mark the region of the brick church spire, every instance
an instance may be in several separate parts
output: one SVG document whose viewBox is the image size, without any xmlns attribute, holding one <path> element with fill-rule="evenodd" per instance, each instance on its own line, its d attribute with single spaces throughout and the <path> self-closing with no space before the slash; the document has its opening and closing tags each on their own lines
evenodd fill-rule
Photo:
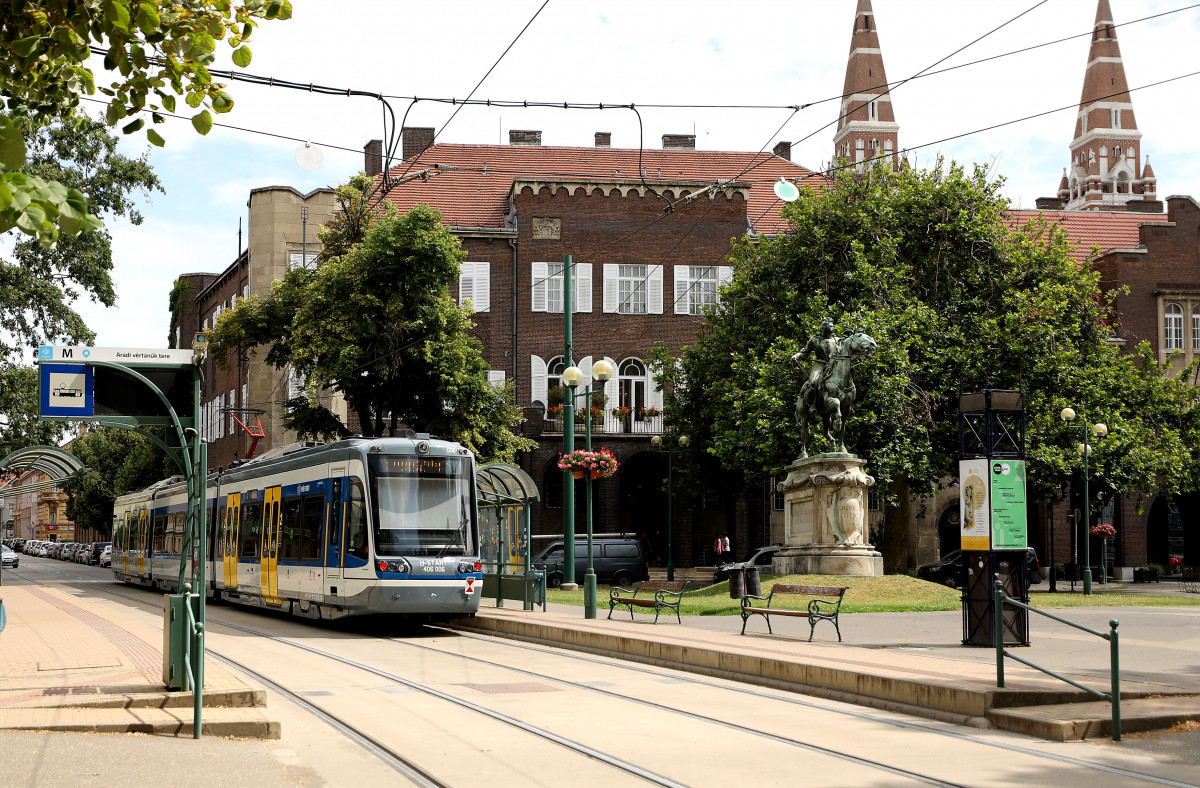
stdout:
<svg viewBox="0 0 1200 788">
<path fill-rule="evenodd" d="M 870 0 L 858 0 L 836 135 L 834 139 L 834 159 L 860 162 L 878 155 L 887 155 L 892 159 L 893 170 L 899 167 L 895 152 L 898 148 L 898 128 L 892 107 L 891 94 L 887 92 L 887 80 L 872 8 Z"/>
<path fill-rule="evenodd" d="M 1067 210 L 1128 210 L 1130 201 L 1156 201 L 1155 179 L 1152 170 L 1147 178 L 1141 166 L 1141 133 L 1137 128 L 1109 1 L 1099 0 L 1073 141 L 1070 146 L 1072 161 L 1068 169 L 1066 189 L 1060 189 L 1060 198 L 1065 200 Z"/>
</svg>

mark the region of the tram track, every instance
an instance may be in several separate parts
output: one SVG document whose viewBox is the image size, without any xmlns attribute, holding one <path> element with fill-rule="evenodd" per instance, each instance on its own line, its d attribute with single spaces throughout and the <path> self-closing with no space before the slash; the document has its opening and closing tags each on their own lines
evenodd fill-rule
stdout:
<svg viewBox="0 0 1200 788">
<path fill-rule="evenodd" d="M 552 656 L 660 678 L 684 681 L 700 686 L 744 694 L 921 733 L 930 733 L 967 743 L 994 748 L 1037 759 L 1108 774 L 1117 777 L 1182 788 L 1197 788 L 1197 784 L 1180 781 L 1022 746 L 913 722 L 747 687 L 707 680 L 611 659 L 516 642 L 499 637 L 454 631 L 455 637 Z M 669 706 L 580 682 L 394 637 L 366 635 L 362 638 L 385 641 L 399 646 L 463 660 L 559 684 L 700 721 L 927 784 L 945 786 L 960 785 L 881 762 L 695 712 Z M 271 633 L 209 618 L 210 626 L 224 627 L 292 647 L 430 695 L 520 729 L 657 785 L 680 785 L 674 781 L 633 764 L 503 714 L 384 671 Z M 247 673 L 336 727 L 345 725 L 344 733 L 387 762 L 398 754 L 314 703 L 266 678 L 251 668 L 210 650 L 214 657 Z M 153 603 L 87 582 L 87 587 L 152 608 Z M 435 778 L 420 771 L 414 779 L 418 784 L 441 785 Z"/>
</svg>

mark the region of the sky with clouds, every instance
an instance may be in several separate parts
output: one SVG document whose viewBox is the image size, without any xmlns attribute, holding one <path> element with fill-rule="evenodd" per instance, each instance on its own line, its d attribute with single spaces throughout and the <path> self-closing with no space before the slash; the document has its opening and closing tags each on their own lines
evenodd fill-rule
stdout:
<svg viewBox="0 0 1200 788">
<path fill-rule="evenodd" d="M 656 0 L 551 0 L 474 94 L 477 99 L 655 104 L 810 106 L 804 109 L 641 109 L 645 147 L 660 147 L 663 133 L 696 133 L 698 150 L 768 151 L 779 140 L 792 141 L 792 160 L 816 170 L 831 159 L 833 126 L 845 71 L 856 0 Z M 111 224 L 118 303 L 113 309 L 78 303 L 100 346 L 166 347 L 170 285 L 180 273 L 224 270 L 238 253 L 238 226 L 251 188 L 287 184 L 303 192 L 343 182 L 363 166 L 362 146 L 383 134 L 381 104 L 372 98 L 333 96 L 233 82 L 228 89 L 237 105 L 207 137 L 199 137 L 185 120 L 169 120 L 161 130 L 168 144 L 148 154 L 167 191 L 143 200 L 144 225 Z M 1063 107 L 1071 109 L 918 149 L 909 158 L 920 167 L 939 157 L 987 164 L 1007 180 L 1004 192 L 1016 207 L 1033 208 L 1036 197 L 1053 195 L 1068 157 L 1097 0 L 1023 0 L 1005 4 L 956 0 L 873 0 L 887 76 L 893 81 L 913 76 L 1029 8 L 1029 12 L 938 66 L 955 66 L 1071 36 L 1080 38 L 910 81 L 892 94 L 903 149 Z M 409 126 L 435 126 L 443 143 L 500 143 L 511 129 L 540 129 L 546 145 L 592 146 L 595 131 L 611 131 L 613 147 L 638 147 L 638 120 L 631 111 L 465 107 L 446 125 L 456 107 L 402 97 L 465 98 L 540 7 L 544 0 L 443 0 L 433 3 L 357 0 L 293 0 L 293 20 L 263 23 L 251 41 L 254 56 L 247 73 L 297 82 L 383 93 Z M 1164 12 L 1179 12 L 1117 29 L 1131 88 L 1195 72 L 1200 6 L 1184 0 L 1110 0 L 1117 24 Z M 1200 194 L 1200 161 L 1191 150 L 1200 75 L 1132 93 L 1141 139 L 1158 177 L 1159 195 Z M 298 167 L 293 154 L 304 139 L 321 149 L 322 165 L 312 172 Z M 141 134 L 122 140 L 124 153 L 139 156 L 149 147 Z M 229 68 L 228 49 L 222 45 L 218 67 Z"/>
</svg>

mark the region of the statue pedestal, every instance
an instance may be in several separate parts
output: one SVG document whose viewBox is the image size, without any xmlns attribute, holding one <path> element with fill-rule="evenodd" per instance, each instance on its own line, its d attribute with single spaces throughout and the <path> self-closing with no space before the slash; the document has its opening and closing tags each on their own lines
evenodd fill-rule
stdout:
<svg viewBox="0 0 1200 788">
<path fill-rule="evenodd" d="M 785 501 L 785 523 L 784 546 L 773 558 L 773 572 L 781 574 L 822 574 L 856 576 L 883 576 L 882 555 L 865 541 L 867 529 L 867 490 L 875 481 L 864 472 L 865 460 L 846 453 L 825 453 L 797 460 L 787 468 L 788 476 L 779 486 Z"/>
</svg>

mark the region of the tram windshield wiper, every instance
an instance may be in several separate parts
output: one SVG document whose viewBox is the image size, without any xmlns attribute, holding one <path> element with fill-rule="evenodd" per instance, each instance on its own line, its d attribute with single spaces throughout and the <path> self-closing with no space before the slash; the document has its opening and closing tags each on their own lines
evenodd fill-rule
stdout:
<svg viewBox="0 0 1200 788">
<path fill-rule="evenodd" d="M 462 547 L 465 554 L 465 537 L 466 529 L 469 523 L 469 518 L 466 509 L 465 498 L 460 498 L 460 524 L 457 533 L 457 537 L 456 541 L 447 541 L 437 556 L 439 558 L 444 557 L 451 547 Z M 447 517 L 447 533 L 449 530 L 449 520 Z"/>
</svg>

